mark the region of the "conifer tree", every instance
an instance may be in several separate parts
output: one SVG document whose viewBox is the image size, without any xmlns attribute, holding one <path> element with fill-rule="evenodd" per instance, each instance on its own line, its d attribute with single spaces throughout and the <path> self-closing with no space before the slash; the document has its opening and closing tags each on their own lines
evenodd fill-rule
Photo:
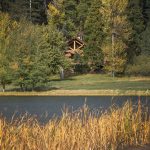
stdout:
<svg viewBox="0 0 150 150">
<path fill-rule="evenodd" d="M 89 7 L 90 9 L 91 3 L 93 1 L 89 0 L 80 0 L 77 6 L 77 17 L 79 32 L 84 32 L 84 26 L 87 16 L 89 12 Z"/>
<path fill-rule="evenodd" d="M 58 31 L 54 25 L 50 23 L 46 26 L 44 25 L 42 26 L 34 25 L 30 23 L 26 22 L 21 22 L 20 27 L 17 31 L 17 35 L 15 41 L 16 41 L 14 49 L 15 49 L 14 69 L 14 73 L 15 83 L 20 86 L 23 91 L 26 90 L 30 89 L 34 90 L 36 87 L 40 87 L 44 86 L 48 84 L 50 80 L 50 76 L 54 74 L 58 74 L 60 69 L 60 67 L 66 68 L 68 64 L 66 59 L 63 54 L 63 50 L 65 49 L 65 44 L 64 39 L 61 32 Z"/>
<path fill-rule="evenodd" d="M 8 14 L 0 13 L 0 30 L 1 28 L 0 33 L 0 83 L 2 86 L 4 92 L 5 90 L 5 85 L 10 82 L 12 77 L 11 70 L 11 64 L 13 55 L 12 46 L 13 42 L 11 37 L 12 35 L 13 29 L 14 31 L 17 27 L 17 23 L 11 20 L 10 16 Z"/>
<path fill-rule="evenodd" d="M 128 19 L 131 25 L 132 29 L 132 33 L 130 39 L 128 41 L 128 46 L 127 53 L 128 61 L 130 64 L 133 60 L 133 58 L 135 55 L 139 55 L 141 51 L 140 45 L 141 33 L 143 32 L 145 28 L 144 21 L 144 17 L 142 12 L 142 8 L 140 4 L 140 0 L 129 0 L 126 12 L 128 17 Z"/>
<path fill-rule="evenodd" d="M 46 9 L 46 5 L 44 0 L 30 0 L 29 8 L 28 12 L 29 10 L 29 16 L 31 17 L 31 21 L 34 23 L 41 24 L 45 23 L 44 24 L 48 23 L 47 22 Z"/>
<path fill-rule="evenodd" d="M 141 53 L 148 57 L 150 57 L 150 23 L 149 21 L 146 29 L 141 35 L 141 40 L 139 44 L 140 44 L 141 48 Z"/>
<path fill-rule="evenodd" d="M 76 28 L 77 24 L 77 0 L 54 0 L 52 4 L 49 4 L 49 16 L 52 17 L 53 17 L 53 21 L 57 24 L 58 29 L 63 32 L 64 36 L 68 39 L 72 38 L 72 37 L 76 36 L 77 32 L 77 26 Z"/>
<path fill-rule="evenodd" d="M 46 9 L 47 9 L 46 5 L 46 1 L 44 0 L 15 0 L 16 1 L 11 1 L 10 5 L 10 9 L 9 12 L 10 12 L 13 19 L 17 19 L 18 20 L 20 19 L 25 18 L 35 24 L 46 24 L 47 22 Z"/>
<path fill-rule="evenodd" d="M 8 12 L 10 8 L 9 5 L 11 0 L 1 0 L 0 3 L 0 11 L 4 12 Z"/>
<path fill-rule="evenodd" d="M 86 44 L 85 51 L 85 56 L 88 61 L 89 64 L 91 64 L 91 69 L 96 69 L 102 65 L 103 63 L 103 57 L 102 50 L 101 48 L 104 36 L 104 32 L 102 31 L 103 27 L 103 23 L 101 18 L 102 16 L 102 15 L 99 10 L 100 10 L 101 6 L 101 2 L 98 0 L 93 0 L 91 6 L 89 9 L 89 14 L 88 12 L 84 27 L 84 36 Z"/>
</svg>

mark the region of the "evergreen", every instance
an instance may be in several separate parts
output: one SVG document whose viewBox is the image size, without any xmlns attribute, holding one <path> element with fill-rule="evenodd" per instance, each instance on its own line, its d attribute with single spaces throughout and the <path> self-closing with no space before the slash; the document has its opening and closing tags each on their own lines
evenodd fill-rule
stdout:
<svg viewBox="0 0 150 150">
<path fill-rule="evenodd" d="M 44 3 L 47 3 L 43 0 L 31 0 L 30 4 L 29 1 L 27 5 L 29 9 L 28 10 L 29 15 L 28 15 L 32 22 L 36 24 L 36 23 L 40 24 L 44 24 L 42 23 L 46 24 L 47 23 L 46 10 L 46 4 Z"/>
<path fill-rule="evenodd" d="M 24 18 L 28 19 L 30 21 L 35 24 L 47 24 L 46 7 L 46 1 L 44 0 L 20 0 L 22 1 L 18 0 L 8 0 L 7 4 L 9 9 L 7 11 L 6 7 L 5 10 L 10 13 L 12 18 L 18 20 Z"/>
<path fill-rule="evenodd" d="M 132 63 L 134 56 L 139 55 L 141 51 L 140 44 L 141 34 L 144 30 L 145 28 L 144 21 L 144 17 L 142 12 L 142 8 L 140 6 L 140 0 L 129 0 L 128 6 L 127 9 L 127 13 L 128 19 L 132 27 L 132 34 L 129 40 L 128 41 L 128 47 L 127 52 L 128 62 L 131 63 Z"/>
<path fill-rule="evenodd" d="M 4 12 L 8 12 L 10 8 L 10 6 L 9 5 L 11 0 L 1 0 L 0 3 L 0 11 Z"/>
<path fill-rule="evenodd" d="M 49 13 L 50 17 L 53 17 L 53 22 L 54 20 L 55 24 L 56 22 L 59 29 L 60 30 L 61 30 L 66 38 L 69 39 L 76 36 L 77 34 L 78 25 L 77 16 L 77 11 L 78 1 L 76 0 L 54 0 L 52 4 L 49 5 Z"/>
<path fill-rule="evenodd" d="M 80 0 L 77 6 L 77 14 L 78 28 L 79 32 L 82 32 L 80 33 L 84 32 L 84 28 L 85 22 L 89 12 L 90 12 L 89 8 L 90 8 L 92 1 L 90 0 Z"/>
<path fill-rule="evenodd" d="M 141 49 L 141 53 L 147 56 L 148 57 L 150 57 L 150 23 L 149 21 L 146 29 L 141 35 L 141 39 L 140 43 Z"/>
<path fill-rule="evenodd" d="M 90 8 L 89 9 L 89 14 L 88 12 L 84 27 L 84 38 L 86 43 L 85 52 L 85 56 L 87 60 L 90 65 L 91 69 L 94 70 L 99 68 L 99 70 L 101 65 L 102 67 L 103 63 L 103 55 L 102 50 L 101 48 L 104 36 L 103 28 L 102 15 L 99 10 L 100 10 L 101 6 L 101 2 L 98 0 L 94 0 L 92 3 Z"/>
<path fill-rule="evenodd" d="M 0 33 L 0 84 L 2 85 L 3 89 L 4 92 L 5 90 L 5 85 L 11 81 L 12 76 L 11 72 L 12 72 L 11 66 L 13 54 L 12 47 L 13 42 L 11 37 L 13 30 L 15 30 L 17 27 L 17 23 L 12 21 L 8 14 L 0 13 L 0 30 L 1 28 Z"/>
<path fill-rule="evenodd" d="M 14 68 L 14 72 L 15 84 L 20 86 L 23 91 L 30 89 L 34 90 L 37 87 L 41 87 L 47 85 L 50 81 L 50 76 L 55 74 L 59 74 L 60 68 L 61 67 L 65 69 L 68 66 L 67 61 L 63 54 L 63 50 L 65 49 L 65 45 L 62 34 L 55 28 L 53 24 L 50 23 L 46 26 L 39 26 L 26 22 L 21 22 L 20 27 L 17 31 L 16 41 L 15 46 L 15 58 L 13 63 L 15 67 Z"/>
</svg>

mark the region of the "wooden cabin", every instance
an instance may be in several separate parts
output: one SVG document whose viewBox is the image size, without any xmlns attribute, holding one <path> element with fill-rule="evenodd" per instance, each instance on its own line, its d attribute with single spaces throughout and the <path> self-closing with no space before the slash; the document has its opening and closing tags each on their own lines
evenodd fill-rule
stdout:
<svg viewBox="0 0 150 150">
<path fill-rule="evenodd" d="M 82 56 L 83 55 L 83 51 L 82 48 L 83 48 L 85 44 L 84 43 L 80 38 L 81 37 L 76 37 L 78 38 L 74 38 L 68 41 L 68 50 L 65 51 L 65 56 L 72 59 L 76 53 L 77 54 L 78 54 Z"/>
</svg>

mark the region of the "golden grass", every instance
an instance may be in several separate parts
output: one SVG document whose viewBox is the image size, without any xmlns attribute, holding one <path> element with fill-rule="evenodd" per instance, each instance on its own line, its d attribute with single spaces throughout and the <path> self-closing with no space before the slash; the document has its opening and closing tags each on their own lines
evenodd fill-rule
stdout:
<svg viewBox="0 0 150 150">
<path fill-rule="evenodd" d="M 130 96 L 128 95 L 133 96 L 150 96 L 150 90 L 140 91 L 142 90 L 113 90 L 109 89 L 111 90 L 54 90 L 42 92 L 0 92 L 0 96 Z"/>
<path fill-rule="evenodd" d="M 40 125 L 36 119 L 32 117 L 27 117 L 26 115 L 21 118 L 17 120 L 13 120 L 8 123 L 4 118 L 0 117 L 0 149 L 3 150 L 116 150 L 120 150 L 128 146 L 132 146 L 148 144 L 150 143 L 150 116 L 148 112 L 148 108 L 141 105 L 139 100 L 138 108 L 135 110 L 131 102 L 127 102 L 122 108 L 118 108 L 112 107 L 106 112 L 95 111 L 91 112 L 87 106 L 85 106 L 77 111 L 69 113 L 67 109 L 64 111 L 62 117 L 58 119 L 54 118 L 44 125 Z M 99 113 L 103 113 L 100 116 Z"/>
</svg>

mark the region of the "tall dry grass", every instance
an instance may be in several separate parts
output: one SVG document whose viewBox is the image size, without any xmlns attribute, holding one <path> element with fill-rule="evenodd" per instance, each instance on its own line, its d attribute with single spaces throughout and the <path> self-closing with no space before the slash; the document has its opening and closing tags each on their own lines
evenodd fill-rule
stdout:
<svg viewBox="0 0 150 150">
<path fill-rule="evenodd" d="M 75 112 L 69 113 L 67 109 L 63 112 L 63 116 L 58 119 L 54 118 L 44 125 L 40 125 L 37 120 L 31 117 L 27 117 L 26 115 L 20 119 L 13 121 L 8 123 L 4 118 L 0 118 L 0 149 L 3 150 L 116 150 L 120 150 L 128 146 L 138 145 L 142 145 L 150 143 L 150 116 L 148 112 L 148 108 L 141 106 L 140 101 L 136 110 L 135 110 L 133 106 L 129 101 L 121 108 L 116 108 L 114 107 L 110 108 L 108 112 L 104 112 L 100 116 L 98 111 L 94 112 L 89 111 L 89 108 L 86 106 Z"/>
</svg>

